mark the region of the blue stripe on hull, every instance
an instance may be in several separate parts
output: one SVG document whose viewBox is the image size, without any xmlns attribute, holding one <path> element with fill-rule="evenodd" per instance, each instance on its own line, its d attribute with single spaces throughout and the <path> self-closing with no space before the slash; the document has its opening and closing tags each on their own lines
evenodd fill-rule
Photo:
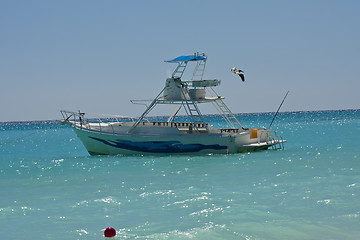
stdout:
<svg viewBox="0 0 360 240">
<path fill-rule="evenodd" d="M 141 152 L 154 153 L 170 153 L 193 152 L 198 152 L 204 150 L 210 149 L 217 150 L 222 150 L 227 148 L 227 146 L 222 146 L 218 144 L 207 145 L 201 144 L 183 144 L 179 141 L 155 141 L 137 142 L 126 140 L 122 140 L 118 139 L 114 141 L 110 140 L 106 140 L 94 137 L 88 137 L 95 140 L 96 140 L 112 147 L 117 148 L 133 151 Z"/>
</svg>

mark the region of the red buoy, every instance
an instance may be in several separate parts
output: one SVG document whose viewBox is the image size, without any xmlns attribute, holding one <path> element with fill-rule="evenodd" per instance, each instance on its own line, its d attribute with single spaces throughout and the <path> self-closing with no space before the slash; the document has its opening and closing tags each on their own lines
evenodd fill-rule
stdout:
<svg viewBox="0 0 360 240">
<path fill-rule="evenodd" d="M 114 228 L 110 227 L 109 227 L 105 229 L 104 234 L 105 237 L 114 237 L 116 234 L 116 230 Z"/>
</svg>

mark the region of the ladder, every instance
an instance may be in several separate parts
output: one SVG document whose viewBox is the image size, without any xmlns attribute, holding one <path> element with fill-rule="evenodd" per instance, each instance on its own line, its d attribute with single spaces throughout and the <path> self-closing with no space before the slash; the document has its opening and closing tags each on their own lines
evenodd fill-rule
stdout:
<svg viewBox="0 0 360 240">
<path fill-rule="evenodd" d="M 213 103 L 215 107 L 222 116 L 224 119 L 232 129 L 240 128 L 244 128 L 242 124 L 240 122 L 231 111 L 227 106 L 222 99 L 215 91 L 212 87 L 208 87 L 210 88 L 207 88 L 210 95 L 210 96 L 218 98 L 213 102 Z"/>
<path fill-rule="evenodd" d="M 209 132 L 208 126 L 205 122 L 203 117 L 195 101 L 191 98 L 187 89 L 188 89 L 188 85 L 187 83 L 183 83 L 182 92 L 184 100 L 182 106 L 183 104 L 186 113 L 190 118 L 193 125 L 193 128 L 197 134 L 199 131 L 200 126 L 202 126 Z"/>
<path fill-rule="evenodd" d="M 270 142 L 274 144 L 271 146 L 273 150 L 282 150 L 284 149 L 284 145 L 282 137 L 277 135 L 275 131 L 273 138 L 271 135 L 270 140 Z"/>
<path fill-rule="evenodd" d="M 186 68 L 188 62 L 186 61 L 182 61 L 181 63 L 180 61 L 177 67 L 174 71 L 172 75 L 173 78 L 181 78 Z"/>
<path fill-rule="evenodd" d="M 206 59 L 203 60 L 198 62 L 197 63 L 197 64 L 193 72 L 193 75 L 191 80 L 201 80 L 203 79 L 204 71 L 205 71 Z"/>
</svg>

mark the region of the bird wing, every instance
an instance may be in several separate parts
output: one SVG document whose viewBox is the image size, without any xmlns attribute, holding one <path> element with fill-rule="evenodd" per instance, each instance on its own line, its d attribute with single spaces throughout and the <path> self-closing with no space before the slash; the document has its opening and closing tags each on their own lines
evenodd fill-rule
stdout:
<svg viewBox="0 0 360 240">
<path fill-rule="evenodd" d="M 243 82 L 245 81 L 245 79 L 244 74 L 240 73 L 239 75 Z"/>
</svg>

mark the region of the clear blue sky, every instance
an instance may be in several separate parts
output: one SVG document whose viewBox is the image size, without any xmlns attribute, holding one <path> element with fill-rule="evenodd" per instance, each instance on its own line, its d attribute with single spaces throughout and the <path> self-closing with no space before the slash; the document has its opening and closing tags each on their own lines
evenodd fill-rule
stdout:
<svg viewBox="0 0 360 240">
<path fill-rule="evenodd" d="M 128 100 L 155 97 L 164 85 L 167 72 L 177 65 L 163 62 L 181 55 L 187 55 L 197 51 L 209 55 L 205 77 L 222 79 L 222 84 L 218 90 L 234 113 L 267 112 L 276 110 L 287 90 L 291 91 L 281 111 L 347 109 L 360 108 L 360 85 L 359 80 L 360 58 L 360 1 L 305 0 L 301 1 L 276 0 L 243 1 L 239 0 L 229 1 L 119 1 L 93 1 L 89 0 L 39 1 L 0 0 L 0 121 L 44 120 L 61 118 L 59 110 L 64 109 L 68 110 L 138 116 L 145 109 L 141 106 L 133 105 Z M 234 66 L 244 69 L 247 82 L 243 83 L 229 71 Z"/>
</svg>

